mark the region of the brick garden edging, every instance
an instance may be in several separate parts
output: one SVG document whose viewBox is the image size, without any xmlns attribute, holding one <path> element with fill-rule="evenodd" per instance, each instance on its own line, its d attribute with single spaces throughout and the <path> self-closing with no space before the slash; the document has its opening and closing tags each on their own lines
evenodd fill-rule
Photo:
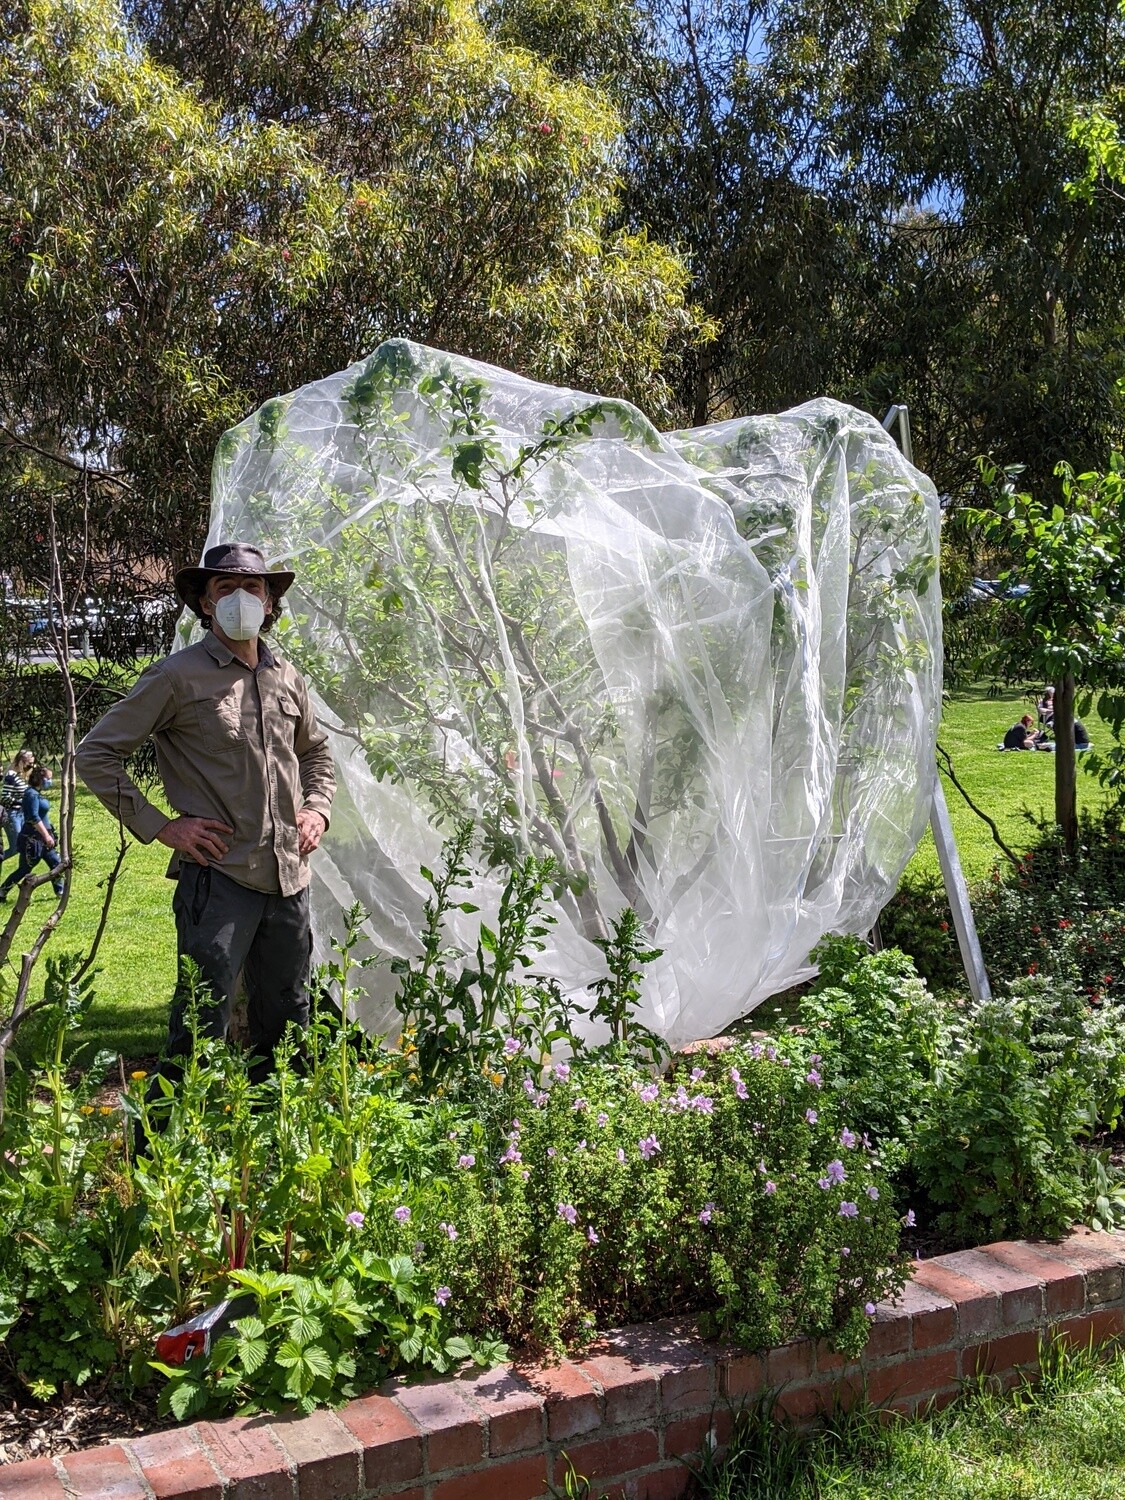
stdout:
<svg viewBox="0 0 1125 1500">
<path fill-rule="evenodd" d="M 228 1419 L 121 1441 L 53 1460 L 42 1458 L 0 1468 L 0 1500 L 365 1500 L 537 1500 L 566 1474 L 564 1455 L 602 1491 L 631 1500 L 676 1500 L 690 1478 L 679 1457 L 697 1452 L 708 1435 L 721 1446 L 728 1439 L 736 1405 L 768 1389 L 780 1391 L 779 1404 L 798 1423 L 864 1387 L 873 1402 L 907 1410 L 952 1397 L 962 1379 L 986 1372 L 1009 1382 L 1036 1365 L 1040 1337 L 1047 1332 L 1085 1344 L 1125 1333 L 1125 1235 L 1077 1229 L 1062 1241 L 1010 1241 L 917 1262 L 901 1300 L 878 1305 L 868 1346 L 858 1361 L 846 1362 L 823 1345 L 799 1341 L 759 1355 L 705 1342 L 674 1321 L 643 1325 L 610 1336 L 584 1358 L 551 1367 L 507 1367 L 408 1385 L 393 1380 L 379 1393 L 309 1417 Z"/>
</svg>

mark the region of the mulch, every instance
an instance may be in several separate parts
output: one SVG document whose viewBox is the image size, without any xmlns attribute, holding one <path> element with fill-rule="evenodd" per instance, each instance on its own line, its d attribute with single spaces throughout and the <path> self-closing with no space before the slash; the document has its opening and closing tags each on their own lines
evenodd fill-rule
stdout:
<svg viewBox="0 0 1125 1500">
<path fill-rule="evenodd" d="M 107 1441 L 139 1436 L 178 1425 L 172 1419 L 158 1416 L 156 1381 L 152 1389 L 134 1393 L 127 1398 L 110 1390 L 88 1390 L 65 1393 L 45 1405 L 31 1402 L 26 1393 L 0 1383 L 0 1466 L 28 1459 L 63 1455 Z"/>
</svg>

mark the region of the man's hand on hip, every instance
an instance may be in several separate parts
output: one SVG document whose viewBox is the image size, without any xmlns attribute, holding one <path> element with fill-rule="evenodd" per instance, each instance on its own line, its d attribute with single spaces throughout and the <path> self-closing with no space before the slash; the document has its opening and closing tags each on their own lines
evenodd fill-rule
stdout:
<svg viewBox="0 0 1125 1500">
<path fill-rule="evenodd" d="M 188 856 L 203 866 L 221 861 L 228 851 L 229 846 L 220 835 L 232 835 L 234 830 L 230 826 L 215 819 L 187 816 L 180 816 L 169 821 L 156 836 L 161 843 Z"/>
<path fill-rule="evenodd" d="M 318 847 L 326 827 L 326 821 L 323 816 L 310 808 L 304 807 L 299 810 L 296 817 L 299 840 L 299 855 L 304 856 L 311 853 Z"/>
</svg>

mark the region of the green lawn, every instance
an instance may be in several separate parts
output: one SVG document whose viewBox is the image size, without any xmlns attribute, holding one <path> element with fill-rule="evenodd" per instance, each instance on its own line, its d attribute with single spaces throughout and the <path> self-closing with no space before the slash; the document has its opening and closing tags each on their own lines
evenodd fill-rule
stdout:
<svg viewBox="0 0 1125 1500">
<path fill-rule="evenodd" d="M 175 937 L 170 905 L 174 885 L 164 877 L 170 851 L 158 843 L 147 846 L 131 841 L 115 890 L 109 919 L 97 961 L 96 998 L 83 1032 L 81 1054 L 84 1058 L 102 1047 L 121 1052 L 130 1059 L 157 1053 L 166 1031 L 168 1006 L 175 977 Z M 90 793 L 80 787 L 76 807 L 74 839 L 75 864 L 69 908 L 48 950 L 85 949 L 93 939 L 102 905 L 105 880 L 112 868 L 117 854 L 117 826 Z M 33 897 L 32 913 L 47 916 L 55 898 L 46 884 Z M 27 918 L 22 931 L 26 943 L 32 935 L 32 917 Z M 3 863 L 5 877 L 13 868 L 11 860 Z M 43 993 L 40 975 L 35 994 Z"/>
<path fill-rule="evenodd" d="M 82 1055 L 104 1047 L 136 1059 L 159 1051 L 175 972 L 174 928 L 170 908 L 172 887 L 164 875 L 168 855 L 163 846 L 132 843 L 120 877 L 100 955 L 96 1000 L 83 1035 Z M 1017 848 L 1026 843 L 1032 829 L 1023 812 L 1049 816 L 1053 805 L 1053 756 L 1045 753 L 999 754 L 994 748 L 1007 728 L 1027 709 L 1027 701 L 1014 694 L 995 699 L 982 689 L 956 694 L 946 705 L 940 739 L 953 757 L 957 773 L 979 805 L 995 818 L 1006 840 Z M 104 882 L 116 855 L 116 826 L 88 792 L 79 789 L 75 830 L 76 869 L 70 906 L 60 931 L 52 941 L 56 948 L 84 948 L 92 938 L 100 911 Z M 964 867 L 970 880 L 987 876 L 996 851 L 986 826 L 970 810 L 955 789 L 947 785 L 947 795 Z M 937 872 L 936 854 L 929 834 L 908 869 Z M 1079 769 L 1080 802 L 1091 806 L 1102 795 L 1095 781 Z M 1095 747 L 1109 744 L 1109 732 L 1093 712 L 1085 720 Z M 52 899 L 49 885 L 37 892 L 34 909 L 47 913 Z"/>
<path fill-rule="evenodd" d="M 1048 752 L 998 753 L 995 748 L 1007 730 L 1025 713 L 1036 714 L 1033 702 L 1014 693 L 992 698 L 984 687 L 956 693 L 946 703 L 939 740 L 952 758 L 955 772 L 977 805 L 995 820 L 1005 841 L 1017 851 L 1026 845 L 1033 828 L 1026 815 L 1053 820 L 1054 792 L 1054 756 Z M 969 881 L 985 878 L 1000 854 L 985 823 L 970 810 L 960 793 L 946 780 L 946 794 L 963 866 Z M 1105 797 L 1095 779 L 1083 770 L 1084 757 L 1079 755 L 1078 780 L 1079 807 L 1098 805 Z M 907 870 L 938 874 L 936 851 L 929 832 Z M 1083 719 L 1095 750 L 1108 748 L 1111 742 L 1110 731 L 1093 709 Z"/>
</svg>

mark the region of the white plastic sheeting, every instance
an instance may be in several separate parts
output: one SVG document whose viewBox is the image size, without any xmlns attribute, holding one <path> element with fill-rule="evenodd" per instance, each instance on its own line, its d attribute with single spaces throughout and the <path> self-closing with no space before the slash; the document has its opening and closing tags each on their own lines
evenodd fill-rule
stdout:
<svg viewBox="0 0 1125 1500">
<path fill-rule="evenodd" d="M 935 491 L 868 414 L 822 399 L 787 412 L 661 436 L 635 407 L 545 385 L 400 340 L 349 369 L 270 402 L 222 438 L 215 461 L 210 545 L 221 539 L 249 540 L 298 571 L 280 646 L 304 671 L 333 740 L 340 786 L 331 830 L 314 863 L 314 906 L 322 941 L 354 900 L 370 911 L 369 936 L 387 957 L 416 953 L 425 881 L 453 819 L 468 813 L 480 827 L 481 873 L 472 897 L 488 920 L 502 888 L 505 850 L 553 854 L 565 878 L 548 947 L 537 966 L 577 997 L 605 968 L 592 939 L 629 902 L 664 955 L 648 970 L 644 1017 L 673 1044 L 711 1034 L 808 972 L 808 952 L 826 931 L 866 931 L 891 893 L 928 820 L 940 695 L 939 515 Z M 366 1022 L 376 1030 L 394 1030 L 389 964 L 367 970 Z M 458 913 L 451 938 L 474 952 L 479 916 Z"/>
</svg>

